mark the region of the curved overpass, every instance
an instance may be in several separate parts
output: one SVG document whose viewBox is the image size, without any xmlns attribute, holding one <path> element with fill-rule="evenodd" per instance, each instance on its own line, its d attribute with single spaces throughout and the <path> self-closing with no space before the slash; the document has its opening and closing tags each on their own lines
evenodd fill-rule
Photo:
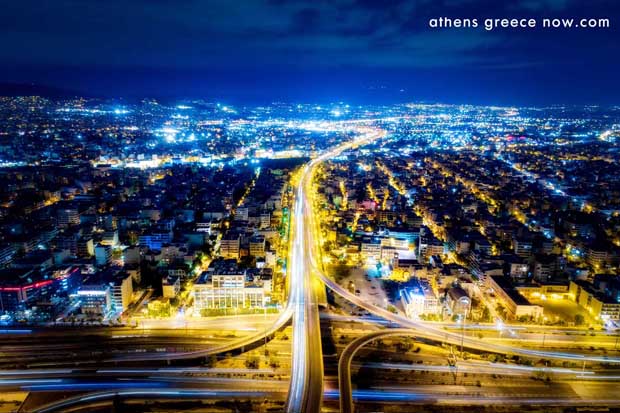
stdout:
<svg viewBox="0 0 620 413">
<path fill-rule="evenodd" d="M 257 333 L 240 339 L 207 349 L 187 352 L 181 352 L 173 353 L 169 352 L 163 353 L 138 354 L 110 359 L 105 361 L 112 363 L 117 363 L 125 361 L 131 362 L 142 361 L 151 361 L 160 360 L 164 361 L 193 359 L 202 358 L 225 353 L 239 349 L 252 344 L 257 343 L 274 334 L 279 330 L 286 325 L 293 315 L 293 308 L 289 297 L 289 301 L 274 323 L 268 328 Z"/>
<path fill-rule="evenodd" d="M 31 410 L 32 413 L 41 413 L 62 412 L 108 405 L 116 399 L 153 400 L 161 400 L 165 399 L 170 400 L 178 399 L 182 400 L 193 399 L 217 399 L 229 397 L 230 398 L 259 399 L 278 397 L 281 393 L 260 391 L 259 392 L 247 391 L 223 391 L 219 390 L 215 391 L 203 390 L 178 389 L 158 390 L 136 390 L 107 391 L 80 395 L 49 403 L 38 408 Z"/>
<path fill-rule="evenodd" d="M 615 357 L 595 356 L 561 352 L 556 352 L 528 349 L 498 344 L 488 343 L 481 339 L 470 337 L 466 337 L 456 333 L 446 331 L 423 322 L 413 320 L 368 303 L 351 293 L 328 277 L 324 273 L 319 273 L 319 277 L 327 287 L 345 299 L 371 313 L 403 327 L 415 329 L 418 336 L 424 337 L 436 340 L 447 341 L 458 344 L 462 343 L 467 347 L 478 350 L 498 353 L 519 355 L 524 356 L 576 361 L 583 361 L 605 363 L 616 363 L 620 364 L 620 358 Z"/>
<path fill-rule="evenodd" d="M 388 330 L 384 330 L 371 333 L 358 338 L 345 347 L 339 359 L 338 368 L 338 378 L 340 397 L 340 413 L 354 413 L 351 377 L 351 362 L 356 353 L 363 347 L 369 343 L 381 337 L 394 336 L 419 336 L 417 333 L 409 329 L 392 329 Z"/>
</svg>

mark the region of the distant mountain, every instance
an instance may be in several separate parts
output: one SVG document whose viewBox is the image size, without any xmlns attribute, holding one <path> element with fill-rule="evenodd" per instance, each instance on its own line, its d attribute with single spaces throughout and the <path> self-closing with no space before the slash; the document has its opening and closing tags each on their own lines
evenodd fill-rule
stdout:
<svg viewBox="0 0 620 413">
<path fill-rule="evenodd" d="M 77 91 L 50 86 L 32 83 L 28 84 L 16 83 L 0 83 L 0 96 L 8 96 L 12 97 L 21 96 L 39 96 L 49 98 L 56 98 L 83 97 L 87 97 L 85 94 Z"/>
</svg>

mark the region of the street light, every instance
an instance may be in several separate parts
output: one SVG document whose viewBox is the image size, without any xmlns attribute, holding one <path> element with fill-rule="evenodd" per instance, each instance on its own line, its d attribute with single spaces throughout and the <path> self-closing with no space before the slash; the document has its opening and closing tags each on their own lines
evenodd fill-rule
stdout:
<svg viewBox="0 0 620 413">
<path fill-rule="evenodd" d="M 544 329 L 543 330 L 542 346 L 544 349 L 545 344 L 546 332 L 546 328 Z M 545 325 L 548 319 L 545 315 L 543 318 L 544 323 Z"/>
<path fill-rule="evenodd" d="M 498 329 L 499 333 L 499 337 L 501 338 L 503 331 L 503 327 L 504 327 L 502 322 L 501 319 L 496 319 L 496 328 Z"/>
<path fill-rule="evenodd" d="M 264 296 L 263 299 L 264 320 L 264 337 L 265 353 L 267 353 L 267 319 L 266 315 L 267 305 L 270 301 L 270 297 L 268 296 Z"/>
</svg>

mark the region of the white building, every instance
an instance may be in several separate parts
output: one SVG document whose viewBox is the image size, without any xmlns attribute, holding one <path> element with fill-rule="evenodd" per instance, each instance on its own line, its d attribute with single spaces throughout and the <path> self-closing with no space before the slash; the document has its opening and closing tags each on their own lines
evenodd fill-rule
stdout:
<svg viewBox="0 0 620 413">
<path fill-rule="evenodd" d="M 438 312 L 440 308 L 438 298 L 427 283 L 423 283 L 417 279 L 412 279 L 409 286 L 400 290 L 401 303 L 408 318 L 417 318 L 422 314 L 434 314 Z"/>
<path fill-rule="evenodd" d="M 112 298 L 110 286 L 103 284 L 98 285 L 83 285 L 71 299 L 77 300 L 83 313 L 90 315 L 100 316 L 104 316 L 109 313 L 112 307 Z"/>
<path fill-rule="evenodd" d="M 199 314 L 202 309 L 225 308 L 259 308 L 264 306 L 266 292 L 264 286 L 259 284 L 246 282 L 246 275 L 242 273 L 220 274 L 212 274 L 205 271 L 193 286 L 192 292 L 194 299 L 194 311 Z"/>
</svg>

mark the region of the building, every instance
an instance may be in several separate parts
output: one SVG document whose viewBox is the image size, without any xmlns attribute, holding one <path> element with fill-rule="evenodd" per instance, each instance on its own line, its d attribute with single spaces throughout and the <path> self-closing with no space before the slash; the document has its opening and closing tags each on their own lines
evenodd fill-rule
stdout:
<svg viewBox="0 0 620 413">
<path fill-rule="evenodd" d="M 167 263 L 171 263 L 177 261 L 184 261 L 189 254 L 189 250 L 185 244 L 164 244 L 161 248 L 161 260 Z"/>
<path fill-rule="evenodd" d="M 62 296 L 72 292 L 78 287 L 81 280 L 79 267 L 56 267 L 56 269 L 47 270 L 42 270 L 38 268 L 13 268 L 0 270 L 0 313 L 20 311 L 27 310 L 41 302 L 49 302 L 54 297 Z"/>
<path fill-rule="evenodd" d="M 84 312 L 100 315 L 105 315 L 112 312 L 120 314 L 127 310 L 133 299 L 133 278 L 131 274 L 125 271 L 121 271 L 119 267 L 110 267 L 106 269 L 98 272 L 88 278 L 83 287 L 78 290 L 76 298 L 78 299 Z"/>
<path fill-rule="evenodd" d="M 471 300 L 468 294 L 464 289 L 459 286 L 453 286 L 447 290 L 446 297 L 446 304 L 451 314 L 461 315 L 467 317 L 471 309 Z"/>
<path fill-rule="evenodd" d="M 558 256 L 550 254 L 536 254 L 533 265 L 533 279 L 539 282 L 545 283 L 551 280 L 558 272 L 561 269 Z"/>
<path fill-rule="evenodd" d="M 427 262 L 430 257 L 434 255 L 443 255 L 445 252 L 445 247 L 443 242 L 435 237 L 429 230 L 425 228 L 421 228 L 420 233 L 418 240 L 418 249 L 417 251 L 418 255 L 417 257 L 420 262 Z"/>
<path fill-rule="evenodd" d="M 5 246 L 0 246 L 0 268 L 9 265 L 12 261 L 15 255 L 15 247 L 12 245 L 3 245 Z"/>
<path fill-rule="evenodd" d="M 95 248 L 95 260 L 97 266 L 104 266 L 110 264 L 112 257 L 112 246 L 98 244 Z"/>
<path fill-rule="evenodd" d="M 247 221 L 249 217 L 249 208 L 247 207 L 238 207 L 235 211 L 235 215 L 234 219 L 238 221 Z"/>
<path fill-rule="evenodd" d="M 99 284 L 97 285 L 84 285 L 72 297 L 83 313 L 88 315 L 104 317 L 109 314 L 112 308 L 112 295 L 110 286 L 106 284 Z"/>
<path fill-rule="evenodd" d="M 104 232 L 103 236 L 100 242 L 101 245 L 109 245 L 107 246 L 115 247 L 119 245 L 119 238 L 117 229 L 112 231 L 108 231 Z"/>
<path fill-rule="evenodd" d="M 506 312 L 506 318 L 513 320 L 522 317 L 531 317 L 538 320 L 543 314 L 543 307 L 532 304 L 515 289 L 509 279 L 503 276 L 492 276 L 485 277 L 486 287 L 497 297 L 497 301 L 502 305 Z"/>
<path fill-rule="evenodd" d="M 508 255 L 503 257 L 507 273 L 514 282 L 522 282 L 528 280 L 530 276 L 529 267 L 527 263 L 520 256 L 514 255 Z"/>
<path fill-rule="evenodd" d="M 62 208 L 57 211 L 57 223 L 59 228 L 67 228 L 71 226 L 78 225 L 80 224 L 80 215 L 78 209 L 75 207 L 65 207 L 67 208 Z"/>
<path fill-rule="evenodd" d="M 366 262 L 373 262 L 381 260 L 381 253 L 382 249 L 380 241 L 375 239 L 367 239 L 361 243 L 361 258 Z"/>
<path fill-rule="evenodd" d="M 77 242 L 77 257 L 89 258 L 95 255 L 94 248 L 94 243 L 92 237 L 80 237 Z"/>
<path fill-rule="evenodd" d="M 172 242 L 173 234 L 171 230 L 161 227 L 147 232 L 139 236 L 139 245 L 147 247 L 151 250 L 159 251 L 164 244 L 168 244 Z"/>
<path fill-rule="evenodd" d="M 123 260 L 124 264 L 135 264 L 139 265 L 141 261 L 141 255 L 140 248 L 136 246 L 126 248 L 123 252 Z"/>
<path fill-rule="evenodd" d="M 175 276 L 169 275 L 162 278 L 162 290 L 164 298 L 175 298 L 179 294 L 180 290 L 180 276 Z"/>
<path fill-rule="evenodd" d="M 569 290 L 569 296 L 589 313 L 594 319 L 603 321 L 610 320 L 620 320 L 620 302 L 617 297 L 606 296 L 603 292 L 595 290 L 593 285 L 583 280 L 570 281 Z"/>
<path fill-rule="evenodd" d="M 236 259 L 240 259 L 240 248 L 241 238 L 240 234 L 230 233 L 223 237 L 220 242 L 220 254 L 223 258 L 230 259 L 228 258 Z"/>
<path fill-rule="evenodd" d="M 255 236 L 250 239 L 249 244 L 249 254 L 254 257 L 258 257 L 263 258 L 265 257 L 265 248 L 266 244 L 265 237 L 258 235 L 260 236 Z"/>
<path fill-rule="evenodd" d="M 407 282 L 405 287 L 399 291 L 401 302 L 406 315 L 410 318 L 417 318 L 423 314 L 434 314 L 438 312 L 439 308 L 439 301 L 437 297 L 430 286 L 425 282 L 416 278 L 413 278 Z"/>
<path fill-rule="evenodd" d="M 206 233 L 207 235 L 211 235 L 212 231 L 212 225 L 210 221 L 205 221 L 207 222 L 196 222 L 196 232 L 202 233 Z"/>
<path fill-rule="evenodd" d="M 271 225 L 271 214 L 268 212 L 264 212 L 260 214 L 260 219 L 259 228 L 261 229 L 265 229 L 270 227 Z"/>
<path fill-rule="evenodd" d="M 112 282 L 110 282 L 111 289 L 113 310 L 118 313 L 122 313 L 126 311 L 133 300 L 133 281 L 132 277 L 129 273 L 122 271 L 114 276 Z"/>
<path fill-rule="evenodd" d="M 268 284 L 249 276 L 245 272 L 238 269 L 235 260 L 230 259 L 226 260 L 222 259 L 212 262 L 208 270 L 202 273 L 192 287 L 192 294 L 194 298 L 194 308 L 198 315 L 202 309 L 233 308 L 256 308 L 265 306 L 265 298 L 269 291 L 265 288 L 271 288 L 271 282 Z"/>
<path fill-rule="evenodd" d="M 609 266 L 616 265 L 618 262 L 618 255 L 616 250 L 609 246 L 597 244 L 592 244 L 587 247 L 586 252 L 586 262 L 592 266 L 597 271 Z"/>
<path fill-rule="evenodd" d="M 533 244 L 531 239 L 521 239 L 515 238 L 513 241 L 513 250 L 515 254 L 523 258 L 529 258 L 532 253 Z"/>
</svg>

